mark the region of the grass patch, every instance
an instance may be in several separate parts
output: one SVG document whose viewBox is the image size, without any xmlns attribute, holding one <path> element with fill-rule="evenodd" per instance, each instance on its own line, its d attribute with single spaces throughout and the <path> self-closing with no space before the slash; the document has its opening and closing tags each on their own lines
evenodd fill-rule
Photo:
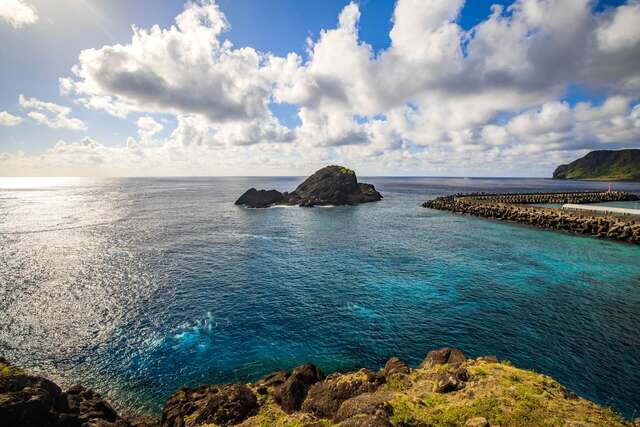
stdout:
<svg viewBox="0 0 640 427">
<path fill-rule="evenodd" d="M 601 408 L 591 402 L 577 398 L 571 398 L 563 387 L 555 381 L 545 375 L 512 367 L 509 363 L 494 363 L 488 364 L 481 361 L 468 363 L 466 367 L 470 375 L 470 380 L 462 390 L 444 394 L 434 393 L 429 386 L 435 372 L 440 371 L 441 367 L 424 370 L 415 370 L 409 376 L 411 387 L 401 390 L 391 403 L 393 407 L 393 415 L 391 421 L 398 426 L 422 426 L 445 427 L 462 426 L 471 418 L 484 417 L 493 425 L 504 427 L 541 427 L 562 426 L 571 421 L 581 422 L 596 426 L 632 426 L 609 409 Z"/>
<path fill-rule="evenodd" d="M 426 421 L 424 411 L 422 411 L 412 399 L 405 395 L 401 395 L 392 401 L 393 413 L 390 419 L 393 424 L 402 427 L 423 425 Z"/>
<path fill-rule="evenodd" d="M 322 419 L 318 420 L 312 415 L 307 413 L 301 412 L 290 414 L 285 413 L 277 404 L 269 403 L 263 405 L 255 416 L 244 421 L 242 425 L 249 427 L 302 427 L 310 423 L 317 423 L 317 425 L 330 427 L 334 425 L 330 420 Z"/>
<path fill-rule="evenodd" d="M 5 376 L 24 375 L 25 373 L 22 369 L 1 363 L 0 364 L 0 376 Z"/>
<path fill-rule="evenodd" d="M 338 171 L 340 172 L 338 173 L 350 175 L 355 175 L 355 172 L 352 170 L 348 168 L 344 167 L 340 167 Z"/>
<path fill-rule="evenodd" d="M 386 379 L 386 383 L 383 386 L 384 389 L 391 391 L 401 392 L 407 389 L 411 386 L 411 382 L 408 376 L 401 374 L 395 373 L 397 374 L 393 374 Z"/>
<path fill-rule="evenodd" d="M 464 424 L 468 419 L 481 416 L 491 420 L 496 420 L 499 415 L 499 403 L 495 397 L 487 397 L 485 398 L 477 399 L 469 405 L 455 406 L 447 406 L 442 408 L 440 413 L 433 418 L 431 425 L 439 427 L 459 426 Z"/>
</svg>

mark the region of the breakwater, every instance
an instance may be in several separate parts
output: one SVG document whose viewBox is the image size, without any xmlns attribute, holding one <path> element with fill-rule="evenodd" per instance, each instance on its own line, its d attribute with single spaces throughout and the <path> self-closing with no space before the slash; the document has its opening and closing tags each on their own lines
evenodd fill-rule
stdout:
<svg viewBox="0 0 640 427">
<path fill-rule="evenodd" d="M 424 203 L 422 207 L 494 219 L 505 220 L 558 231 L 562 231 L 639 244 L 640 240 L 640 218 L 611 215 L 596 215 L 589 213 L 534 206 L 532 204 L 594 203 L 620 201 L 634 201 L 640 199 L 634 193 L 609 191 L 605 192 L 536 193 L 510 193 L 490 194 L 486 193 L 456 194 L 437 198 Z"/>
</svg>

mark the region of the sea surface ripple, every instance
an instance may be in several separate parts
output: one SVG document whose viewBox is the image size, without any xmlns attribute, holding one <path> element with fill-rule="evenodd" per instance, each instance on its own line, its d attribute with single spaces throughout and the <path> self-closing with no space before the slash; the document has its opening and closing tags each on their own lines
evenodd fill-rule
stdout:
<svg viewBox="0 0 640 427">
<path fill-rule="evenodd" d="M 461 348 L 471 356 L 495 354 L 519 366 L 549 374 L 580 395 L 609 406 L 629 417 L 640 415 L 640 247 L 423 209 L 418 205 L 429 198 L 459 191 L 550 191 L 606 189 L 606 183 L 566 182 L 538 179 L 368 178 L 386 197 L 381 203 L 323 209 L 243 209 L 232 203 L 249 186 L 290 190 L 300 178 L 132 178 L 120 179 L 0 179 L 0 354 L 17 364 L 44 373 L 65 385 L 80 383 L 92 387 L 120 405 L 138 411 L 157 413 L 165 400 L 181 385 L 254 380 L 269 372 L 311 361 L 327 371 L 380 367 L 394 354 L 416 365 L 430 349 L 447 345 Z M 640 192 L 640 184 L 619 184 L 617 188 Z"/>
</svg>

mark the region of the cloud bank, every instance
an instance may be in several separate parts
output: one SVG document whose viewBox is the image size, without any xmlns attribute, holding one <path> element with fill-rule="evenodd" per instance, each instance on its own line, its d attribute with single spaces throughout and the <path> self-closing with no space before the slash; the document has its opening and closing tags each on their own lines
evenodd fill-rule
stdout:
<svg viewBox="0 0 640 427">
<path fill-rule="evenodd" d="M 145 169 L 159 173 L 191 167 L 191 173 L 217 174 L 228 170 L 239 173 L 297 173 L 328 162 L 344 162 L 366 173 L 455 174 L 512 175 L 548 173 L 555 165 L 595 148 L 640 147 L 640 1 L 630 0 L 625 5 L 596 12 L 590 0 L 519 0 L 507 8 L 495 5 L 486 19 L 466 32 L 457 22 L 464 5 L 464 0 L 397 0 L 388 48 L 377 52 L 359 37 L 360 7 L 355 3 L 348 4 L 339 15 L 335 28 L 324 29 L 316 40 L 308 39 L 306 56 L 292 53 L 283 58 L 248 47 L 236 48 L 222 36 L 231 26 L 214 1 L 189 2 L 170 28 L 135 29 L 129 43 L 81 51 L 71 76 L 60 78 L 60 90 L 81 105 L 124 119 L 137 116 L 138 135 L 117 148 L 82 143 L 58 145 L 45 155 L 69 159 L 70 146 L 83 152 L 75 158 L 87 161 L 91 149 L 104 161 L 93 166 L 107 172 L 119 156 L 156 166 Z M 295 106 L 300 125 L 290 130 L 270 110 L 275 103 Z M 38 110 L 27 115 L 43 123 L 69 123 L 69 116 L 29 101 Z M 604 94 L 602 103 L 565 102 L 568 91 Z M 153 117 L 171 116 L 177 124 L 167 138 L 154 140 L 164 127 Z M 43 110 L 56 114 L 57 121 L 40 117 Z M 128 162 L 118 158 L 119 169 Z"/>
</svg>

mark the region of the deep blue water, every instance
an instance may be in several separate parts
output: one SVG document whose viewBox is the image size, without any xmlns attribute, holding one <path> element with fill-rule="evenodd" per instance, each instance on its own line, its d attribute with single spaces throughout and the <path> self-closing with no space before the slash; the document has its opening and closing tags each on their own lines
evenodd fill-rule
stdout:
<svg viewBox="0 0 640 427">
<path fill-rule="evenodd" d="M 434 196 L 463 191 L 511 191 L 605 189 L 607 184 L 524 179 L 368 178 L 386 196 L 382 202 L 354 207 L 243 209 L 232 203 L 248 187 L 294 189 L 300 178 L 179 178 L 169 179 L 0 180 L 0 353 L 20 365 L 43 372 L 67 385 L 79 382 L 92 387 L 122 405 L 145 411 L 158 411 L 165 399 L 183 384 L 255 380 L 268 372 L 310 361 L 327 371 L 381 367 L 389 356 L 397 355 L 415 365 L 432 349 L 450 344 L 473 356 L 496 354 L 522 367 L 550 374 L 580 395 L 611 406 L 629 418 L 640 413 L 640 247 L 423 209 L 418 204 Z M 621 184 L 616 187 L 640 193 L 640 184 Z"/>
</svg>

